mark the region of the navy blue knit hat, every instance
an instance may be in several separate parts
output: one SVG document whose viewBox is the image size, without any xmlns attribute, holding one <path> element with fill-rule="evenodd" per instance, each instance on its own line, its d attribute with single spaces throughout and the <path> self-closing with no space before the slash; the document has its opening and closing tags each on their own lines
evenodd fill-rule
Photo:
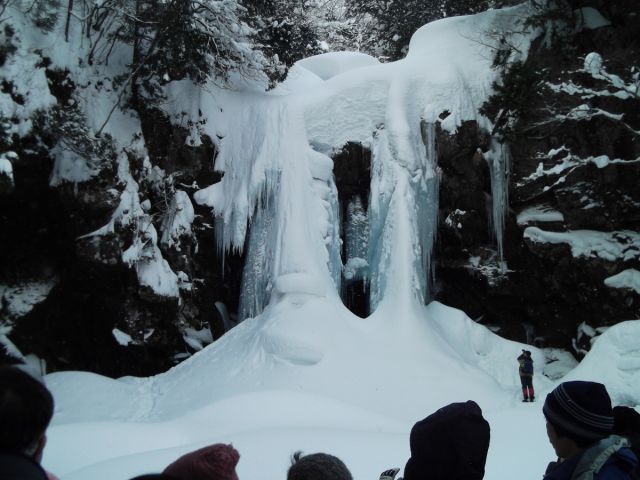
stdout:
<svg viewBox="0 0 640 480">
<path fill-rule="evenodd" d="M 414 425 L 410 435 L 410 445 L 411 455 L 404 469 L 404 480 L 481 480 L 484 476 L 485 465 L 490 441 L 490 426 L 483 417 L 480 407 L 472 401 L 453 403 L 442 408 Z"/>
<path fill-rule="evenodd" d="M 614 421 L 611 400 L 604 385 L 596 382 L 578 381 L 563 382 L 547 395 L 543 408 L 543 412 L 548 422 L 556 427 L 567 436 L 575 440 L 597 441 L 610 435 L 613 430 Z"/>
</svg>

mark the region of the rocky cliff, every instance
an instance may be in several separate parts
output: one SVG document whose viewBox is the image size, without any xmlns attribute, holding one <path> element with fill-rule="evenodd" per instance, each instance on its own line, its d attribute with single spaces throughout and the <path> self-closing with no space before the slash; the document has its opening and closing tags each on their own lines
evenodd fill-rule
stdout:
<svg viewBox="0 0 640 480">
<path fill-rule="evenodd" d="M 640 8 L 633 2 L 620 1 L 599 5 L 582 2 L 571 15 L 579 23 L 559 43 L 540 35 L 520 71 L 504 65 L 502 90 L 484 107 L 497 128 L 505 111 L 513 113 L 501 129 L 490 132 L 475 122 L 466 122 L 452 135 L 438 128 L 437 146 L 440 175 L 440 222 L 435 250 L 435 299 L 457 308 L 506 337 L 533 344 L 568 348 L 577 354 L 589 348 L 592 337 L 618 321 L 640 318 L 640 42 Z M 214 141 L 204 135 L 192 142 L 193 125 L 181 125 L 159 109 L 139 103 L 131 106 L 140 123 L 142 149 L 116 154 L 108 148 L 97 149 L 96 173 L 81 181 L 69 181 L 52 154 L 60 140 L 50 122 L 34 119 L 34 130 L 27 135 L 7 134 L 0 145 L 0 297 L 0 337 L 6 362 L 26 357 L 45 363 L 48 370 L 83 369 L 111 375 L 146 375 L 162 371 L 213 341 L 236 324 L 244 256 L 218 251 L 209 209 L 199 207 L 191 200 L 196 189 L 217 182 Z M 334 157 L 334 171 L 343 220 L 354 211 L 366 210 L 369 192 L 370 154 L 359 145 L 349 144 Z M 70 106 L 79 88 L 70 76 L 36 55 L 34 66 L 44 74 L 55 105 Z M 344 274 L 342 295 L 348 307 L 361 316 L 368 315 L 367 281 Z M 7 76 L 1 90 L 17 105 L 21 103 L 20 90 Z M 495 139 L 500 138 L 508 150 L 497 152 Z M 495 211 L 502 201 L 505 213 Z M 520 101 L 527 111 L 513 107 Z M 498 157 L 503 169 L 494 168 Z"/>
<path fill-rule="evenodd" d="M 572 12 L 575 28 L 551 42 L 543 35 L 537 39 L 525 63 L 505 74 L 500 95 L 493 96 L 485 109 L 490 113 L 504 112 L 523 101 L 527 112 L 517 112 L 506 134 L 511 152 L 511 163 L 507 177 L 509 202 L 504 229 L 504 265 L 500 265 L 492 232 L 488 227 L 492 210 L 490 172 L 486 160 L 492 146 L 489 137 L 473 123 L 467 124 L 453 137 L 441 132 L 439 139 L 439 163 L 442 169 L 441 200 L 441 221 L 437 257 L 438 300 L 462 309 L 476 319 L 508 337 L 544 346 L 561 346 L 579 354 L 589 349 L 591 338 L 612 324 L 640 316 L 640 221 L 640 80 L 638 66 L 640 59 L 640 11 L 634 2 L 601 2 L 599 11 L 583 2 Z"/>
</svg>

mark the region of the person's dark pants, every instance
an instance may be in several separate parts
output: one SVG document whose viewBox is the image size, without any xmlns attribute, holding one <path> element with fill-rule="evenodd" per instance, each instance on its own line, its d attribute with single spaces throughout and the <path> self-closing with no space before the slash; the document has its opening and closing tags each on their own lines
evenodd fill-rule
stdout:
<svg viewBox="0 0 640 480">
<path fill-rule="evenodd" d="M 535 398 L 533 385 L 532 382 L 532 376 L 521 375 L 520 377 L 522 386 L 523 396 L 525 400 L 529 399 L 533 400 Z"/>
</svg>

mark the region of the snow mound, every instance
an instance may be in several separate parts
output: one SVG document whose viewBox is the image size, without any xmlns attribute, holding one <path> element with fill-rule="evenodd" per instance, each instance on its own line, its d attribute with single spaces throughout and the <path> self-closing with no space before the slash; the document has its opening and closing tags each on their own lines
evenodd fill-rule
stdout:
<svg viewBox="0 0 640 480">
<path fill-rule="evenodd" d="M 315 277 L 305 274 L 289 274 L 285 275 L 282 275 L 276 279 L 275 286 L 276 291 L 282 294 L 293 293 L 301 293 L 316 296 L 324 296 L 326 292 L 326 287 L 323 283 L 318 281 Z"/>
<path fill-rule="evenodd" d="M 564 217 L 562 213 L 545 204 L 541 205 L 536 205 L 525 209 L 517 215 L 517 221 L 518 225 L 526 225 L 535 222 L 564 222 Z"/>
<path fill-rule="evenodd" d="M 638 343 L 640 336 L 640 320 L 633 320 L 620 323 L 608 329 L 595 340 L 590 351 L 578 366 L 562 380 L 584 380 L 600 382 L 606 386 L 614 405 L 627 405 L 634 406 L 640 404 L 640 349 Z"/>
<path fill-rule="evenodd" d="M 342 52 L 332 52 L 313 56 L 300 60 L 295 64 L 313 73 L 323 80 L 327 80 L 345 72 L 353 70 L 380 64 L 379 60 L 367 54 L 356 52 L 340 51 Z"/>
<path fill-rule="evenodd" d="M 89 420 L 86 414 L 88 405 L 92 406 L 90 410 L 90 421 L 98 422 L 116 420 L 123 418 L 135 419 L 138 415 L 139 409 L 143 408 L 151 400 L 137 397 L 138 387 L 121 379 L 116 380 L 88 372 L 60 372 L 46 375 L 46 386 L 53 392 L 56 399 L 54 417 L 58 422 L 65 423 L 73 419 L 82 420 Z M 131 398 L 136 398 L 136 402 L 130 402 Z"/>
<path fill-rule="evenodd" d="M 546 352 L 498 337 L 457 310 L 435 302 L 423 308 L 386 303 L 365 321 L 352 315 L 335 299 L 313 296 L 297 308 L 283 300 L 273 303 L 258 317 L 243 322 L 220 339 L 170 371 L 149 379 L 127 378 L 112 380 L 89 373 L 69 372 L 51 374 L 45 378 L 56 399 L 56 412 L 44 463 L 67 480 L 90 478 L 97 480 L 123 480 L 139 473 L 159 470 L 185 452 L 216 442 L 232 442 L 242 455 L 238 470 L 243 479 L 259 475 L 276 478 L 286 472 L 288 456 L 295 450 L 331 452 L 344 460 L 356 478 L 370 478 L 386 468 L 403 465 L 408 455 L 408 434 L 413 423 L 452 401 L 477 400 L 491 425 L 492 437 L 486 476 L 499 480 L 510 478 L 519 470 L 523 458 L 508 448 L 514 437 L 524 427 L 528 432 L 523 453 L 541 465 L 553 455 L 547 440 L 539 404 L 521 404 L 516 358 L 522 348 L 532 349 L 536 367 L 534 382 L 539 400 L 558 384 L 542 376 Z M 575 379 L 599 381 L 607 386 L 615 404 L 640 404 L 640 354 L 635 341 L 640 333 L 640 321 L 630 321 L 608 329 L 596 342 L 581 364 L 561 380 Z M 533 480 L 542 472 L 532 471 L 523 478 Z M 511 451 L 513 459 L 504 464 L 505 451 Z M 295 275 L 286 279 L 296 285 L 301 278 Z"/>
<path fill-rule="evenodd" d="M 474 323 L 460 311 L 434 303 L 427 307 L 386 303 L 366 320 L 360 319 L 347 310 L 336 298 L 311 295 L 303 303 L 291 303 L 286 296 L 268 306 L 261 316 L 244 321 L 220 339 L 169 371 L 150 380 L 131 379 L 124 383 L 88 375 L 86 386 L 81 386 L 77 373 L 58 373 L 49 377 L 49 384 L 59 405 L 73 405 L 56 413 L 55 424 L 92 421 L 108 418 L 125 422 L 133 420 L 156 421 L 171 419 L 201 408 L 218 399 L 265 390 L 286 390 L 330 397 L 352 405 L 410 422 L 447 403 L 472 397 L 484 408 L 493 409 L 508 405 L 517 400 L 519 389 L 516 358 L 524 345 L 502 339 L 484 327 Z M 119 391 L 130 399 L 112 412 L 94 408 L 100 393 L 109 398 Z M 552 385 L 540 375 L 536 375 L 537 384 L 542 390 Z M 534 358 L 543 365 L 543 355 L 534 349 Z M 70 385 L 62 380 L 69 375 Z M 152 403 L 141 401 L 152 398 Z M 82 394 L 88 388 L 87 398 Z"/>
<path fill-rule="evenodd" d="M 613 276 L 607 278 L 603 281 L 608 287 L 615 288 L 630 289 L 635 291 L 636 293 L 640 294 L 640 271 L 633 269 L 627 269 Z"/>
</svg>

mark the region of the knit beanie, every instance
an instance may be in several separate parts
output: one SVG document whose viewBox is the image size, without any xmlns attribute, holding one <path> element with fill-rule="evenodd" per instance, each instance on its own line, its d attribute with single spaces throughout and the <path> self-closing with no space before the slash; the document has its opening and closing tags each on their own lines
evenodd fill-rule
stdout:
<svg viewBox="0 0 640 480">
<path fill-rule="evenodd" d="M 415 424 L 411 431 L 410 438 L 411 456 L 404 469 L 404 480 L 479 480 L 483 478 L 490 437 L 490 428 L 488 423 L 483 417 L 480 407 L 473 401 L 449 404 Z"/>
<path fill-rule="evenodd" d="M 563 434 L 576 441 L 596 441 L 606 437 L 612 433 L 614 422 L 611 400 L 604 385 L 595 382 L 579 381 L 572 381 L 562 383 L 547 395 L 543 408 L 543 412 L 548 422 L 559 429 Z"/>
<path fill-rule="evenodd" d="M 186 454 L 165 468 L 164 473 L 175 477 L 181 480 L 239 480 L 235 468 L 239 461 L 240 455 L 231 445 L 219 444 L 214 444 Z"/>
</svg>

